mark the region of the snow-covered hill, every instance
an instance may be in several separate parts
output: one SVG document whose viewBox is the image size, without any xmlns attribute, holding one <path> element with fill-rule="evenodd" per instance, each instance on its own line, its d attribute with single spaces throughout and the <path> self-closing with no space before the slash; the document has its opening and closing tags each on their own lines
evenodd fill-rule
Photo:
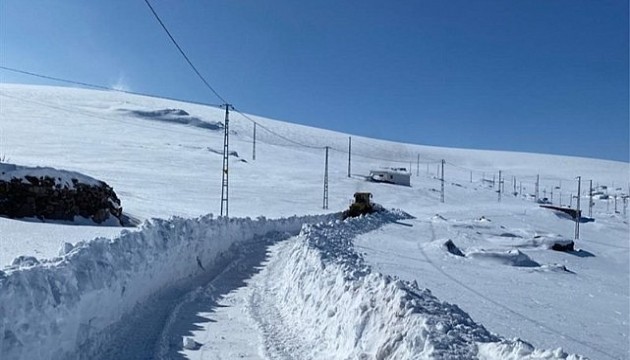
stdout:
<svg viewBox="0 0 630 360">
<path fill-rule="evenodd" d="M 139 234 L 117 228 L 67 225 L 0 218 L 0 290 L 2 353 L 9 356 L 60 358 L 64 356 L 114 358 L 202 358 L 246 356 L 250 358 L 408 358 L 418 357 L 561 358 L 567 355 L 556 348 L 598 359 L 628 358 L 630 287 L 628 216 L 620 196 L 628 193 L 630 167 L 627 163 L 561 156 L 429 147 L 352 137 L 352 177 L 348 177 L 348 135 L 251 116 L 257 123 L 256 160 L 252 159 L 253 122 L 234 112 L 230 114 L 230 218 L 265 216 L 269 218 L 300 216 L 291 220 L 236 220 L 223 227 L 221 219 L 155 220 Z M 107 182 L 117 192 L 125 212 L 140 219 L 180 217 L 193 218 L 219 212 L 224 110 L 204 106 L 110 92 L 20 85 L 0 85 L 0 157 L 24 166 L 44 166 L 78 172 Z M 582 176 L 581 208 L 588 208 L 588 180 L 609 199 L 595 199 L 592 223 L 582 223 L 578 251 L 567 253 L 551 251 L 548 244 L 573 239 L 574 222 L 539 207 L 532 199 L 539 178 L 539 195 L 557 204 L 576 206 L 577 176 Z M 411 216 L 407 219 L 365 220 L 307 226 L 296 239 L 300 225 L 324 220 L 302 216 L 338 212 L 347 207 L 354 191 L 370 191 L 384 208 L 398 208 Z M 378 167 L 410 167 L 412 187 L 365 182 L 364 176 Z M 329 210 L 321 209 L 326 145 L 329 149 Z M 441 160 L 445 159 L 445 202 L 440 203 L 440 180 L 436 178 Z M 505 183 L 500 203 L 497 190 L 499 170 Z M 447 251 L 448 239 L 463 256 Z M 206 243 L 231 238 L 218 247 Z M 242 354 L 231 352 L 234 347 L 244 349 Z"/>
</svg>

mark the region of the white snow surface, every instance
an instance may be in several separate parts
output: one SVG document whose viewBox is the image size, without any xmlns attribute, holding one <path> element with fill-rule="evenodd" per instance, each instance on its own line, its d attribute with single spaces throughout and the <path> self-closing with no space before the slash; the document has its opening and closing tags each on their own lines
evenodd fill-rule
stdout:
<svg viewBox="0 0 630 360">
<path fill-rule="evenodd" d="M 95 357 L 103 346 L 99 340 L 109 335 L 103 332 L 110 327 L 117 332 L 115 324 L 153 294 L 174 286 L 183 287 L 182 282 L 195 282 L 197 277 L 203 277 L 206 268 L 212 269 L 231 247 L 263 235 L 278 232 L 298 233 L 303 223 L 323 220 L 328 216 L 309 216 L 276 220 L 258 219 L 231 219 L 206 217 L 195 219 L 154 220 L 145 224 L 140 232 L 125 231 L 115 239 L 100 238 L 65 247 L 60 257 L 39 263 L 35 260 L 26 258 L 0 272 L 0 311 L 4 336 L 0 345 L 4 359 L 61 359 L 72 357 L 79 348 L 83 349 L 80 357 Z"/>
<path fill-rule="evenodd" d="M 560 349 L 553 351 L 540 351 L 519 340 L 505 340 L 487 331 L 484 327 L 477 324 L 457 306 L 440 301 L 426 289 L 420 289 L 416 282 L 412 283 L 374 272 L 354 250 L 352 240 L 355 235 L 377 229 L 381 224 L 407 218 L 404 214 L 384 215 L 380 214 L 362 219 L 315 225 L 306 228 L 289 251 L 289 258 L 278 270 L 278 277 L 290 280 L 269 284 L 272 294 L 276 298 L 261 300 L 275 303 L 282 311 L 279 327 L 286 337 L 294 337 L 306 328 L 310 330 L 294 341 L 299 348 L 302 359 L 322 359 L 334 354 L 336 358 L 373 359 L 421 359 L 428 358 L 451 359 L 482 358 L 489 359 L 508 358 L 554 359 L 579 358 L 565 353 Z M 288 341 L 267 344 L 266 351 L 274 358 L 283 353 L 294 353 L 293 349 L 286 349 Z"/>
<path fill-rule="evenodd" d="M 348 178 L 348 135 L 251 116 L 260 123 L 256 139 L 256 160 L 251 160 L 253 123 L 231 112 L 230 221 L 207 214 L 219 210 L 224 111 L 220 109 L 160 99 L 91 90 L 3 84 L 0 88 L 0 157 L 22 166 L 62 169 L 99 178 L 114 187 L 127 213 L 147 222 L 139 230 L 0 219 L 0 319 L 0 358 L 185 359 L 245 358 L 250 359 L 410 359 L 414 358 L 545 359 L 580 358 L 629 359 L 630 265 L 628 216 L 621 198 L 629 192 L 630 170 L 628 163 L 562 156 L 444 148 L 396 143 L 352 136 L 352 176 Z M 549 250 L 552 244 L 572 241 L 575 223 L 533 203 L 536 175 L 540 176 L 539 196 L 550 198 L 555 205 L 575 206 L 578 175 L 582 176 L 582 208 L 588 207 L 588 180 L 607 197 L 596 198 L 592 212 L 596 222 L 580 224 L 581 235 L 572 254 Z M 356 190 L 373 192 L 375 201 L 396 211 L 345 221 L 336 221 Z M 370 169 L 384 167 L 411 168 L 411 187 L 365 182 Z M 329 165 L 329 209 L 321 210 L 325 146 L 331 146 Z M 441 203 L 437 163 L 445 158 L 445 203 Z M 505 190 L 500 202 L 492 178 L 502 169 Z"/>
</svg>

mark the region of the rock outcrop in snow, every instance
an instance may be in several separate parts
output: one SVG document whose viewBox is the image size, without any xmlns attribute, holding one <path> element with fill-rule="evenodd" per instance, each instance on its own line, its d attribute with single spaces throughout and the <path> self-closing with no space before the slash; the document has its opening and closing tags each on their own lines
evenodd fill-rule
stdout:
<svg viewBox="0 0 630 360">
<path fill-rule="evenodd" d="M 38 168 L 25 167 L 9 164 L 0 164 L 0 215 L 12 218 L 37 218 L 41 219 L 73 221 L 79 216 L 99 224 L 108 222 L 120 225 L 122 214 L 121 202 L 112 188 L 104 182 L 78 173 L 48 168 Z"/>
</svg>

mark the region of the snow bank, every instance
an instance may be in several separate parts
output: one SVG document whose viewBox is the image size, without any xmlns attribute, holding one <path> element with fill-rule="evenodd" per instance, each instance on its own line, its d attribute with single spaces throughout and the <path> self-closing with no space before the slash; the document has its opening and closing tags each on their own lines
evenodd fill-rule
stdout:
<svg viewBox="0 0 630 360">
<path fill-rule="evenodd" d="M 330 358 L 333 353 L 335 358 L 374 359 L 398 359 L 441 358 L 458 359 L 468 358 L 495 359 L 553 359 L 580 358 L 565 353 L 560 349 L 552 351 L 541 351 L 520 340 L 506 340 L 489 332 L 482 326 L 474 322 L 469 315 L 455 305 L 442 302 L 426 289 L 422 290 L 414 283 L 403 281 L 373 271 L 353 248 L 353 238 L 360 234 L 377 228 L 386 223 L 396 222 L 407 217 L 405 213 L 383 213 L 363 218 L 306 226 L 290 252 L 289 260 L 281 278 L 286 280 L 279 283 L 275 294 L 278 307 L 283 309 L 283 321 L 288 330 L 299 334 L 313 346 L 308 348 L 309 353 L 301 355 L 305 359 Z"/>
<path fill-rule="evenodd" d="M 540 267 L 541 265 L 530 258 L 529 256 L 517 249 L 500 252 L 501 251 L 490 251 L 481 249 L 471 251 L 466 254 L 466 257 L 487 261 L 500 263 L 506 265 L 520 267 Z"/>
<path fill-rule="evenodd" d="M 14 179 L 18 179 L 24 183 L 29 183 L 26 177 L 33 177 L 37 178 L 50 177 L 55 181 L 55 186 L 62 188 L 74 189 L 75 185 L 77 182 L 93 186 L 100 186 L 103 182 L 83 174 L 76 172 L 55 169 L 48 167 L 28 167 L 4 163 L 0 163 L 0 181 L 4 181 L 8 182 Z"/>
<path fill-rule="evenodd" d="M 335 215 L 295 217 L 271 220 L 262 217 L 257 219 L 213 219 L 211 215 L 195 219 L 174 218 L 169 220 L 153 220 L 144 224 L 142 229 L 135 232 L 125 231 L 115 239 L 100 238 L 87 242 L 80 242 L 75 246 L 63 246 L 60 252 L 61 257 L 45 261 L 18 261 L 0 273 L 0 359 L 65 359 L 80 347 L 97 338 L 104 329 L 118 322 L 136 306 L 157 292 L 200 276 L 226 255 L 232 245 L 242 244 L 270 232 L 285 232 L 297 234 L 304 223 L 329 220 Z"/>
</svg>

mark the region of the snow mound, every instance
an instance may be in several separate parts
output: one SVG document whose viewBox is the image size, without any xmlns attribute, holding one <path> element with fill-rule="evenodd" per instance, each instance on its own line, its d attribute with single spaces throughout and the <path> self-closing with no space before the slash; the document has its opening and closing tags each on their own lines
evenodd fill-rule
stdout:
<svg viewBox="0 0 630 360">
<path fill-rule="evenodd" d="M 72 358 L 78 348 L 98 348 L 99 339 L 105 330 L 119 322 L 137 306 L 154 294 L 170 287 L 186 288 L 182 285 L 201 276 L 227 253 L 231 246 L 247 243 L 258 236 L 274 232 L 298 233 L 304 223 L 328 220 L 340 214 L 334 215 L 294 217 L 272 220 L 262 217 L 255 219 L 213 219 L 212 215 L 193 219 L 174 218 L 169 220 L 155 219 L 144 224 L 141 230 L 133 232 L 125 230 L 115 239 L 98 238 L 87 242 L 79 242 L 73 247 L 65 246 L 60 250 L 61 257 L 42 261 L 29 258 L 21 258 L 15 261 L 13 266 L 3 269 L 0 278 L 0 359 L 57 359 Z"/>
<path fill-rule="evenodd" d="M 440 301 L 426 289 L 422 290 L 414 283 L 399 280 L 373 271 L 353 248 L 353 237 L 407 217 L 403 212 L 379 214 L 323 224 L 305 226 L 289 252 L 287 264 L 282 270 L 282 281 L 277 283 L 274 301 L 279 309 L 283 309 L 281 327 L 288 333 L 300 334 L 300 341 L 309 344 L 301 347 L 303 359 L 327 358 L 334 353 L 336 358 L 373 359 L 411 359 L 428 358 L 457 359 L 470 358 L 497 359 L 511 358 L 528 359 L 563 359 L 568 357 L 561 351 L 541 351 L 520 340 L 506 340 L 489 332 L 471 319 L 469 315 L 455 305 Z M 272 345 L 265 350 L 274 353 Z"/>
<path fill-rule="evenodd" d="M 515 249 L 503 252 L 488 251 L 482 249 L 480 250 L 475 250 L 471 251 L 466 254 L 467 257 L 477 259 L 500 263 L 506 265 L 520 267 L 540 267 L 540 264 L 531 259 L 531 258 L 519 250 Z"/>
<path fill-rule="evenodd" d="M 150 120 L 185 125 L 216 131 L 224 129 L 224 125 L 219 122 L 208 122 L 196 117 L 192 116 L 187 112 L 181 109 L 170 109 L 148 110 L 128 110 L 122 109 L 122 110 L 134 116 Z"/>
<path fill-rule="evenodd" d="M 491 360 L 495 359 L 512 360 L 532 360 L 557 359 L 576 360 L 585 358 L 578 355 L 565 353 L 561 348 L 550 350 L 544 350 L 536 349 L 530 344 L 517 338 L 512 340 L 503 340 L 499 342 L 485 343 L 478 344 L 479 351 L 478 356 L 479 360 Z"/>
</svg>

